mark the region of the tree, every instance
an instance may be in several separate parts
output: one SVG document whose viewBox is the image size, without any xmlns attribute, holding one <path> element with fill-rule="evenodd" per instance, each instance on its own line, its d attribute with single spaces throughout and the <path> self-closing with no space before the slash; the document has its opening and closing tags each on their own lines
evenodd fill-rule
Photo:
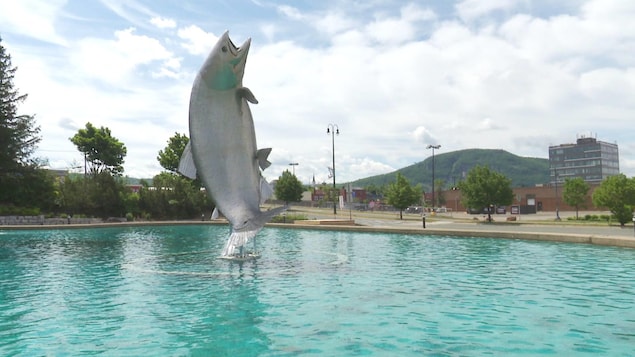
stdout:
<svg viewBox="0 0 635 357">
<path fill-rule="evenodd" d="M 578 218 L 578 212 L 580 207 L 585 203 L 588 192 L 590 188 L 583 178 L 578 177 L 570 179 L 570 178 L 565 179 L 563 193 L 563 198 L 564 202 L 571 206 L 575 207 L 576 211 L 576 221 Z"/>
<path fill-rule="evenodd" d="M 107 171 L 116 176 L 120 176 L 123 171 L 123 164 L 127 151 L 125 145 L 111 135 L 111 130 L 102 126 L 98 129 L 88 122 L 85 129 L 80 129 L 70 140 L 77 147 L 80 152 L 84 153 L 86 160 L 91 163 L 91 173 L 95 175 L 103 171 Z"/>
<path fill-rule="evenodd" d="M 377 196 L 382 195 L 384 188 L 385 187 L 378 186 L 372 183 L 365 187 L 366 192 L 373 195 Z"/>
<path fill-rule="evenodd" d="M 41 139 L 39 136 L 40 127 L 35 124 L 34 116 L 30 115 L 18 115 L 18 105 L 27 99 L 27 94 L 19 94 L 18 90 L 14 88 L 13 81 L 17 68 L 12 66 L 11 57 L 2 45 L 2 40 L 0 37 L 0 175 L 4 175 L 14 173 L 16 169 L 33 164 L 30 159 L 37 145 Z"/>
<path fill-rule="evenodd" d="M 81 214 L 94 217 L 106 218 L 111 217 L 121 217 L 129 212 L 134 213 L 129 210 L 129 197 L 132 193 L 121 177 L 114 177 L 108 172 L 100 172 L 88 177 L 81 175 L 70 175 L 64 178 L 64 180 L 58 184 L 59 194 L 58 200 L 61 210 L 69 214 Z"/>
<path fill-rule="evenodd" d="M 13 81 L 17 68 L 12 66 L 11 57 L 2 45 L 2 41 L 0 37 L 0 204 L 6 204 L 10 207 L 34 207 L 44 209 L 53 208 L 55 190 L 53 177 L 40 168 L 44 162 L 32 157 L 36 147 L 41 139 L 39 135 L 40 127 L 36 125 L 34 115 L 18 115 L 18 106 L 27 99 L 27 94 L 21 94 L 14 88 Z"/>
<path fill-rule="evenodd" d="M 159 219 L 171 219 L 194 218 L 207 211 L 211 212 L 213 207 L 204 191 L 200 189 L 200 181 L 187 178 L 177 172 L 181 156 L 189 140 L 187 136 L 177 133 L 168 140 L 168 144 L 165 149 L 159 151 L 157 158 L 162 167 L 167 170 L 153 177 L 153 187 L 149 187 L 148 182 L 142 182 L 142 187 L 139 192 L 137 203 L 138 210 L 148 218 Z"/>
<path fill-rule="evenodd" d="M 56 208 L 56 200 L 55 179 L 53 175 L 50 171 L 40 168 L 33 164 L 20 167 L 11 173 L 4 175 L 0 175 L 0 206 L 5 206 L 7 215 L 12 211 L 19 212 L 24 208 L 49 211 Z"/>
<path fill-rule="evenodd" d="M 153 177 L 153 182 L 154 188 L 142 187 L 139 193 L 139 197 L 138 206 L 141 212 L 154 219 L 173 219 L 192 218 L 200 216 L 205 211 L 211 212 L 212 206 L 204 191 L 202 191 L 195 181 L 180 175 L 168 172 L 163 172 Z"/>
<path fill-rule="evenodd" d="M 420 186 L 412 187 L 408 180 L 400 173 L 397 173 L 396 177 L 396 181 L 388 185 L 385 193 L 388 204 L 389 204 L 400 210 L 400 219 L 403 219 L 403 210 L 407 208 L 421 199 L 422 191 Z"/>
<path fill-rule="evenodd" d="M 512 203 L 514 195 L 511 186 L 511 180 L 500 173 L 492 171 L 487 166 L 476 166 L 468 172 L 466 179 L 460 182 L 458 186 L 462 194 L 462 202 L 466 207 L 479 209 L 488 207 L 488 221 L 491 222 L 491 207 L 502 205 L 508 205 Z"/>
<path fill-rule="evenodd" d="M 593 204 L 596 206 L 607 207 L 619 222 L 622 227 L 633 218 L 633 209 L 635 206 L 635 178 L 628 178 L 623 174 L 607 177 L 594 192 L 592 198 Z"/>
<path fill-rule="evenodd" d="M 283 201 L 287 204 L 290 202 L 297 202 L 301 201 L 304 190 L 303 186 L 296 176 L 286 170 L 282 174 L 279 178 L 275 186 L 275 194 L 276 198 Z"/>
<path fill-rule="evenodd" d="M 162 167 L 170 172 L 177 173 L 178 168 L 181 157 L 184 150 L 190 139 L 185 135 L 180 134 L 175 132 L 175 135 L 169 138 L 168 144 L 164 149 L 159 151 L 157 159 Z"/>
</svg>

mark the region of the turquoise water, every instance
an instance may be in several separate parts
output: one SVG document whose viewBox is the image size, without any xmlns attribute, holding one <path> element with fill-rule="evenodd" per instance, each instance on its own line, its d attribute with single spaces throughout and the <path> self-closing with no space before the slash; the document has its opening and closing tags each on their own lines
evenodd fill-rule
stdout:
<svg viewBox="0 0 635 357">
<path fill-rule="evenodd" d="M 280 356 L 317 355 L 340 356 L 373 355 L 381 356 L 568 355 L 590 355 L 631 356 L 635 354 L 635 250 L 570 244 L 490 239 L 436 237 L 266 228 L 257 238 L 262 259 L 241 263 L 216 259 L 229 232 L 226 226 L 174 226 L 78 230 L 0 231 L 0 356 L 70 356 L 83 355 L 152 356 Z"/>
</svg>

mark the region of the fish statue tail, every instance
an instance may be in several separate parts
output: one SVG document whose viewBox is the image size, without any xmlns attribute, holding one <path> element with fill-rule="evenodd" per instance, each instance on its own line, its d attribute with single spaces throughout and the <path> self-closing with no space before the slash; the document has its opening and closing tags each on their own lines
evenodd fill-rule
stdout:
<svg viewBox="0 0 635 357">
<path fill-rule="evenodd" d="M 228 240 L 222 252 L 222 256 L 226 257 L 236 255 L 236 250 L 248 243 L 251 238 L 255 237 L 258 232 L 263 228 L 265 224 L 271 220 L 275 216 L 285 211 L 288 208 L 283 206 L 263 212 L 260 215 L 249 221 L 245 225 L 239 229 L 232 228 L 232 231 Z"/>
<path fill-rule="evenodd" d="M 252 238 L 258 233 L 259 229 L 258 230 L 237 232 L 239 231 L 232 231 L 228 240 L 222 252 L 222 257 L 227 257 L 235 255 L 237 249 L 243 246 Z"/>
</svg>

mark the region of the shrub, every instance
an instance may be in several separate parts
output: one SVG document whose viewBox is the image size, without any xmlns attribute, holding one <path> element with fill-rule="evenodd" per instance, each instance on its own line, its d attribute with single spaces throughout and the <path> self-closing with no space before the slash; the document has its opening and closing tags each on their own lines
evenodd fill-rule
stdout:
<svg viewBox="0 0 635 357">
<path fill-rule="evenodd" d="M 32 207 L 18 207 L 11 205 L 0 205 L 0 215 L 5 216 L 5 215 L 14 216 L 38 216 L 40 213 L 40 209 Z"/>
<path fill-rule="evenodd" d="M 278 215 L 273 217 L 271 221 L 273 223 L 293 223 L 296 221 L 302 220 L 306 220 L 308 219 L 306 215 L 304 214 L 290 214 L 286 213 L 288 214 L 284 214 Z"/>
</svg>

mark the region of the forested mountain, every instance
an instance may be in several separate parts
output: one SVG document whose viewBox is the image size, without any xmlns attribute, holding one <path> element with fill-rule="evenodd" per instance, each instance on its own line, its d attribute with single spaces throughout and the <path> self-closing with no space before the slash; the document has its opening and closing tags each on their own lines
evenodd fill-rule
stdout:
<svg viewBox="0 0 635 357">
<path fill-rule="evenodd" d="M 499 172 L 511 179 L 513 187 L 526 187 L 549 182 L 549 159 L 520 157 L 503 150 L 485 149 L 467 149 L 452 152 L 436 154 L 434 158 L 435 170 L 435 180 L 442 179 L 445 183 L 444 188 L 450 188 L 460 181 L 476 165 L 487 166 L 492 170 Z M 391 173 L 379 175 L 357 180 L 351 183 L 354 187 L 382 186 L 395 181 L 397 172 L 402 173 L 413 185 L 421 184 L 425 191 L 430 190 L 432 181 L 432 157 L 430 156 L 423 161 L 403 168 Z"/>
</svg>

